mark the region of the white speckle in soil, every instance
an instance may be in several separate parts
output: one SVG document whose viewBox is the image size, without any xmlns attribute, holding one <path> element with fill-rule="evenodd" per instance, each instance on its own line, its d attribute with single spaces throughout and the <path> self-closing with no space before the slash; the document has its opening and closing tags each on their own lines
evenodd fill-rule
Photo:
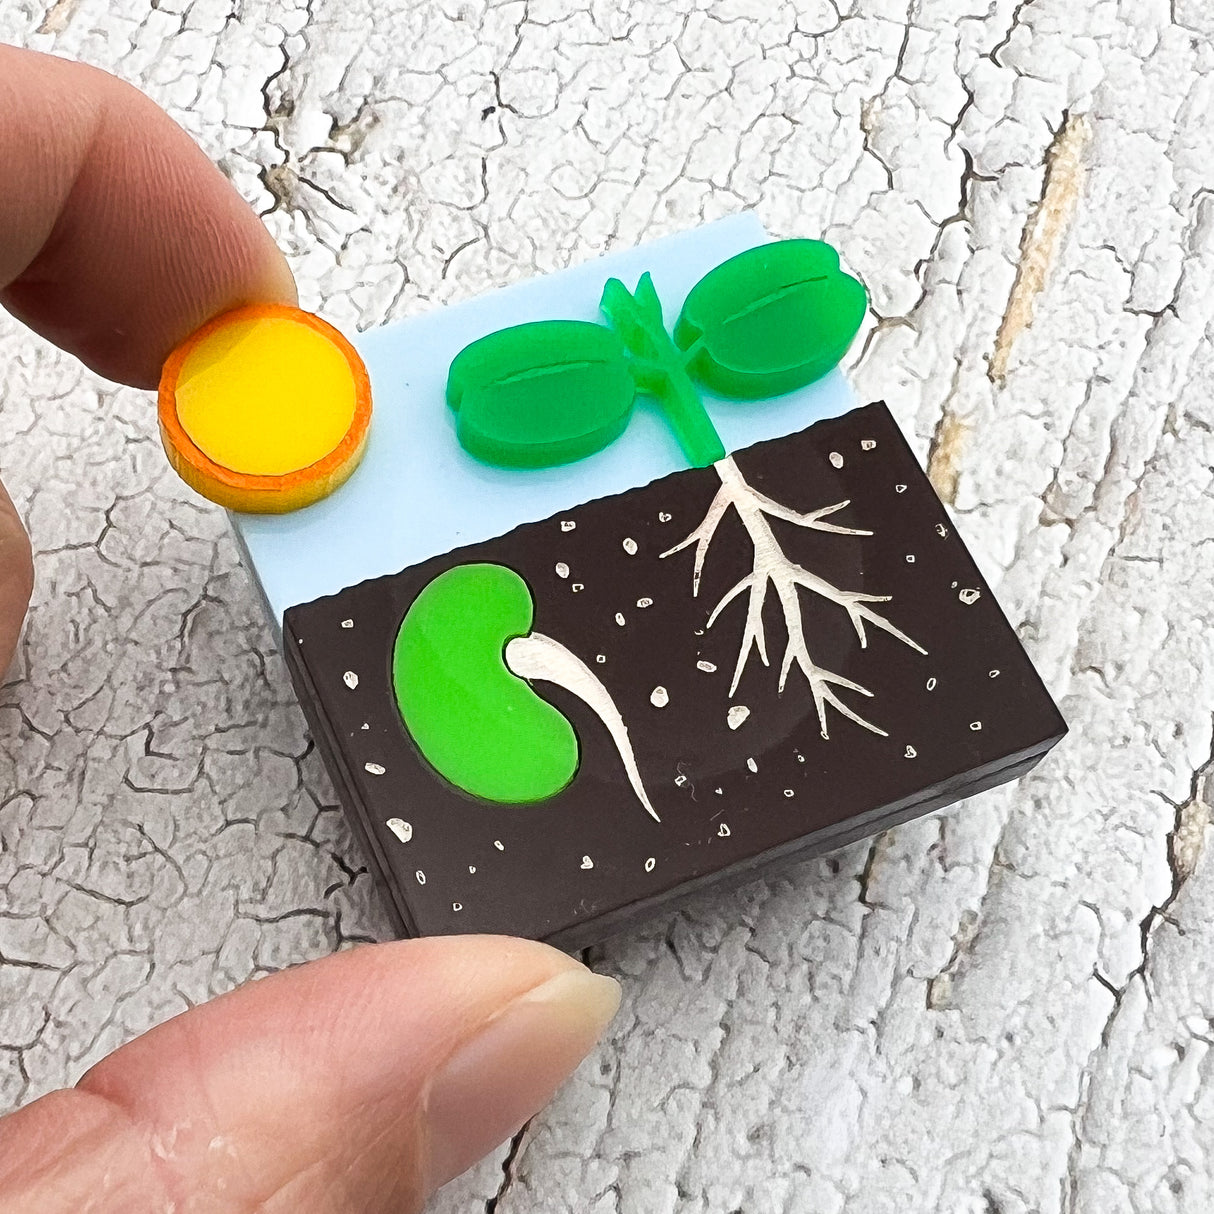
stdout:
<svg viewBox="0 0 1214 1214">
<path fill-rule="evenodd" d="M 409 843 L 413 836 L 413 829 L 410 823 L 399 818 L 392 818 L 387 820 L 386 825 L 399 840 L 403 843 Z"/>
<path fill-rule="evenodd" d="M 794 790 L 790 788 L 786 788 L 784 791 L 785 798 L 791 798 L 795 796 Z"/>
<path fill-rule="evenodd" d="M 907 484 L 896 484 L 894 488 L 896 493 L 900 494 L 905 492 L 907 488 Z"/>
<path fill-rule="evenodd" d="M 346 671 L 343 675 L 343 681 L 348 688 L 352 690 L 356 689 L 359 684 L 359 679 L 357 674 L 352 671 Z"/>
<path fill-rule="evenodd" d="M 697 662 L 697 668 L 701 671 L 707 673 L 715 673 L 718 667 L 712 662 L 702 660 Z"/>
<path fill-rule="evenodd" d="M 981 731 L 982 727 L 982 721 L 974 721 L 970 723 L 970 729 L 976 732 Z"/>
<path fill-rule="evenodd" d="M 667 689 L 663 686 L 659 685 L 653 689 L 650 696 L 650 700 L 653 706 L 657 708 L 663 708 L 667 706 L 669 702 L 669 695 Z"/>
<path fill-rule="evenodd" d="M 838 451 L 830 453 L 829 460 L 833 467 L 837 469 L 841 469 L 845 463 L 842 455 Z"/>
<path fill-rule="evenodd" d="M 426 877 L 424 871 L 419 869 L 415 873 L 415 878 L 419 885 L 426 885 Z"/>
<path fill-rule="evenodd" d="M 865 451 L 871 451 L 877 446 L 876 441 L 871 439 L 863 439 L 860 443 L 861 449 Z"/>
<path fill-rule="evenodd" d="M 462 903 L 458 902 L 452 902 L 452 910 L 457 913 L 463 910 Z"/>
<path fill-rule="evenodd" d="M 929 678 L 926 684 L 926 688 L 929 692 L 934 691 L 937 685 L 937 680 L 935 676 Z"/>
<path fill-rule="evenodd" d="M 993 669 L 988 672 L 988 677 L 992 679 L 996 678 L 1000 675 L 1000 671 L 997 669 Z"/>
<path fill-rule="evenodd" d="M 625 618 L 622 613 L 617 612 L 615 616 L 615 621 L 619 626 L 623 627 L 625 624 Z"/>
<path fill-rule="evenodd" d="M 671 521 L 672 515 L 667 512 L 663 511 L 659 513 L 658 518 L 659 522 L 664 523 Z"/>
<path fill-rule="evenodd" d="M 656 866 L 656 860 L 653 856 L 646 859 L 644 867 L 646 872 L 652 872 Z"/>
<path fill-rule="evenodd" d="M 908 564 L 914 564 L 916 559 L 913 554 L 907 554 L 905 558 Z"/>
<path fill-rule="evenodd" d="M 636 555 L 638 550 L 638 546 L 635 540 L 630 537 L 626 537 L 622 542 L 622 546 L 625 552 L 631 556 Z"/>
<path fill-rule="evenodd" d="M 347 619 L 341 621 L 341 627 L 344 629 L 351 629 L 354 627 L 354 623 L 353 619 Z"/>
<path fill-rule="evenodd" d="M 368 731 L 370 727 L 368 722 L 364 722 L 361 727 L 361 730 Z"/>
<path fill-rule="evenodd" d="M 948 534 L 949 534 L 948 529 L 944 524 L 938 523 L 935 527 L 936 534 L 941 538 L 947 538 Z"/>
<path fill-rule="evenodd" d="M 372 762 L 368 762 L 364 764 L 364 768 L 368 773 L 377 776 L 384 775 L 386 770 L 384 766 L 380 764 Z"/>
<path fill-rule="evenodd" d="M 588 855 L 584 855 L 581 860 L 580 867 L 584 870 L 588 870 L 593 869 L 594 865 L 592 859 Z"/>
<path fill-rule="evenodd" d="M 747 759 L 747 766 L 751 772 L 757 774 L 758 770 L 757 764 L 754 758 L 751 757 Z"/>
<path fill-rule="evenodd" d="M 576 522 L 572 520 L 561 520 L 560 527 L 562 532 L 569 532 L 574 530 L 576 526 Z"/>
<path fill-rule="evenodd" d="M 678 787 L 683 787 L 687 782 L 687 776 L 681 773 L 675 777 L 674 783 Z"/>
<path fill-rule="evenodd" d="M 917 752 L 913 746 L 907 745 L 905 749 L 904 754 L 907 759 L 912 759 L 917 757 Z"/>
<path fill-rule="evenodd" d="M 966 605 L 971 605 L 980 598 L 980 590 L 972 588 L 968 588 L 960 591 L 958 596 L 960 601 Z"/>
<path fill-rule="evenodd" d="M 720 786 L 714 790 L 716 795 L 723 795 L 723 790 Z"/>
<path fill-rule="evenodd" d="M 504 852 L 504 846 L 500 840 L 494 840 L 494 847 L 498 850 Z"/>
<path fill-rule="evenodd" d="M 728 727 L 732 730 L 737 730 L 748 718 L 750 714 L 750 710 L 747 706 L 738 704 L 730 707 L 727 714 L 727 721 Z"/>
<path fill-rule="evenodd" d="M 469 864 L 468 871 L 470 875 L 475 875 L 477 870 L 475 866 Z"/>
<path fill-rule="evenodd" d="M 571 591 L 575 593 L 581 592 L 584 588 L 584 584 L 579 582 L 575 582 L 571 584 Z"/>
<path fill-rule="evenodd" d="M 641 609 L 645 609 L 653 605 L 653 599 L 648 597 L 643 597 L 637 600 L 636 606 Z"/>
<path fill-rule="evenodd" d="M 730 828 L 726 823 L 723 822 L 719 824 L 717 832 L 718 836 L 723 838 L 728 837 L 732 834 Z"/>
<path fill-rule="evenodd" d="M 555 572 L 557 576 L 563 579 L 567 579 L 569 577 L 570 571 L 568 564 L 559 561 L 555 566 Z"/>
<path fill-rule="evenodd" d="M 596 662 L 599 664 L 605 664 L 607 659 L 606 655 L 600 654 L 596 656 Z"/>
</svg>

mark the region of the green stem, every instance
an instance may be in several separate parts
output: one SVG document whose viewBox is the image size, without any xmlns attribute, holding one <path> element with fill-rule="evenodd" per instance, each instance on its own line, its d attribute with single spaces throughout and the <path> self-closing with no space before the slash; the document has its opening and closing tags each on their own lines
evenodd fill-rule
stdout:
<svg viewBox="0 0 1214 1214">
<path fill-rule="evenodd" d="M 632 369 L 639 390 L 655 398 L 672 428 L 687 460 L 694 467 L 709 467 L 727 454 L 720 438 L 704 407 L 701 394 L 686 369 L 695 351 L 682 351 L 674 344 L 662 321 L 659 304 L 651 283 L 643 279 L 635 295 L 616 280 L 609 282 L 603 298 L 603 310 L 611 326 L 619 335 L 633 356 Z"/>
<path fill-rule="evenodd" d="M 664 413 L 672 428 L 689 463 L 695 467 L 707 467 L 724 458 L 726 452 L 713 423 L 705 410 L 699 391 L 684 368 L 681 357 L 676 361 L 662 367 L 663 381 L 655 394 Z"/>
</svg>

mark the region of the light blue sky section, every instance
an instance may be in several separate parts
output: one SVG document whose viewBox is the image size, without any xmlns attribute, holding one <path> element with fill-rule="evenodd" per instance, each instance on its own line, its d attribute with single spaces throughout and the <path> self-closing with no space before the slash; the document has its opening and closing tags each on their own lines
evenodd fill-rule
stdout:
<svg viewBox="0 0 1214 1214">
<path fill-rule="evenodd" d="M 643 271 L 651 272 L 671 328 L 686 295 L 704 273 L 726 259 L 768 239 L 755 214 L 743 214 L 363 334 L 355 342 L 370 371 L 374 416 L 366 455 L 351 479 L 330 498 L 290 515 L 231 515 L 232 522 L 277 629 L 285 609 L 368 579 L 396 572 L 453 548 L 496 537 L 525 522 L 541 520 L 571 506 L 642 485 L 687 466 L 672 433 L 650 402 L 641 397 L 625 434 L 603 452 L 569 466 L 545 470 L 512 471 L 489 467 L 468 456 L 457 443 L 453 415 L 444 402 L 448 365 L 464 346 L 494 330 L 527 321 L 549 319 L 602 320 L 597 307 L 605 280 L 616 275 L 632 290 Z M 728 452 L 802 429 L 814 421 L 847 412 L 857 401 L 838 370 L 810 387 L 767 402 L 727 402 L 706 396 L 706 405 Z"/>
</svg>

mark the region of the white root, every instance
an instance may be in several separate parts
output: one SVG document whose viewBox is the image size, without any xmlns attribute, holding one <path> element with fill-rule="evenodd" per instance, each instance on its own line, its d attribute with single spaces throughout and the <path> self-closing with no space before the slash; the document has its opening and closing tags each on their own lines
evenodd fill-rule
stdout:
<svg viewBox="0 0 1214 1214">
<path fill-rule="evenodd" d="M 504 653 L 507 668 L 521 679 L 548 681 L 564 688 L 580 698 L 601 720 L 616 747 L 628 779 L 638 799 L 651 818 L 658 823 L 660 819 L 645 790 L 626 726 L 619 710 L 603 683 L 585 663 L 560 642 L 542 634 L 534 632 L 526 636 L 516 636 L 507 643 Z"/>
<path fill-rule="evenodd" d="M 676 546 L 661 554 L 664 558 L 696 545 L 692 595 L 698 595 L 703 567 L 710 543 L 722 518 L 733 507 L 747 532 L 754 549 L 753 569 L 721 597 L 708 618 L 710 628 L 733 600 L 746 593 L 748 602 L 746 619 L 729 695 L 737 690 L 751 651 L 757 652 L 762 663 L 769 666 L 763 612 L 770 586 L 775 591 L 785 621 L 787 641 L 780 668 L 778 688 L 782 694 L 794 663 L 806 679 L 815 702 L 823 738 L 829 738 L 827 704 L 863 728 L 885 737 L 886 732 L 859 715 L 840 699 L 833 688 L 843 688 L 871 698 L 873 693 L 861 685 L 817 665 L 810 655 L 804 633 L 798 586 L 845 609 L 862 647 L 867 647 L 866 623 L 882 630 L 923 655 L 927 651 L 869 605 L 889 601 L 889 597 L 842 590 L 788 558 L 775 537 L 767 518 L 776 518 L 810 529 L 836 534 L 866 536 L 873 533 L 822 521 L 851 504 L 846 500 L 804 514 L 792 511 L 750 487 L 730 456 L 715 465 L 722 484 L 700 526 Z"/>
</svg>

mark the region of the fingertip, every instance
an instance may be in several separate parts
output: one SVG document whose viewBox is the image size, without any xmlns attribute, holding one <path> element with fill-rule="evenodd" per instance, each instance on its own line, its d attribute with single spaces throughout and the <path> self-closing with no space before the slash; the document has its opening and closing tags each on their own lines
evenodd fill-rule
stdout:
<svg viewBox="0 0 1214 1214">
<path fill-rule="evenodd" d="M 20 186 L 0 196 L 0 226 L 5 232 L 5 248 L 0 259 L 0 302 L 19 319 L 108 378 L 140 387 L 155 387 L 163 361 L 177 344 L 217 313 L 249 303 L 296 303 L 298 293 L 286 260 L 258 216 L 189 136 L 143 93 L 115 77 L 83 64 L 0 46 L 0 101 L 5 112 L 0 148 L 9 178 Z"/>
<path fill-rule="evenodd" d="M 21 519 L 4 486 L 0 483 L 0 678 L 6 672 L 12 660 L 34 587 L 34 569 L 31 544 Z"/>
<path fill-rule="evenodd" d="M 425 1119 L 427 1135 L 428 1185 L 432 1190 L 454 1178 L 507 1138 L 541 1109 L 593 1048 L 619 1008 L 622 990 L 616 981 L 578 966 L 560 972 L 507 1004 L 454 1051 L 431 1078 L 426 1094 Z"/>
<path fill-rule="evenodd" d="M 263 1202 L 269 1192 L 292 1211 L 359 1209 L 370 1214 L 416 1208 L 431 1190 L 494 1148 L 540 1108 L 592 1047 L 618 1005 L 619 986 L 546 945 L 499 936 L 433 938 L 361 947 L 261 980 L 166 1023 L 92 1068 L 79 1087 L 133 1113 L 141 1125 L 190 1127 L 176 1134 L 166 1162 L 187 1192 L 208 1193 L 237 1174 L 245 1180 L 240 1199 Z M 216 1139 L 225 1145 L 221 1157 L 210 1146 Z"/>
</svg>

